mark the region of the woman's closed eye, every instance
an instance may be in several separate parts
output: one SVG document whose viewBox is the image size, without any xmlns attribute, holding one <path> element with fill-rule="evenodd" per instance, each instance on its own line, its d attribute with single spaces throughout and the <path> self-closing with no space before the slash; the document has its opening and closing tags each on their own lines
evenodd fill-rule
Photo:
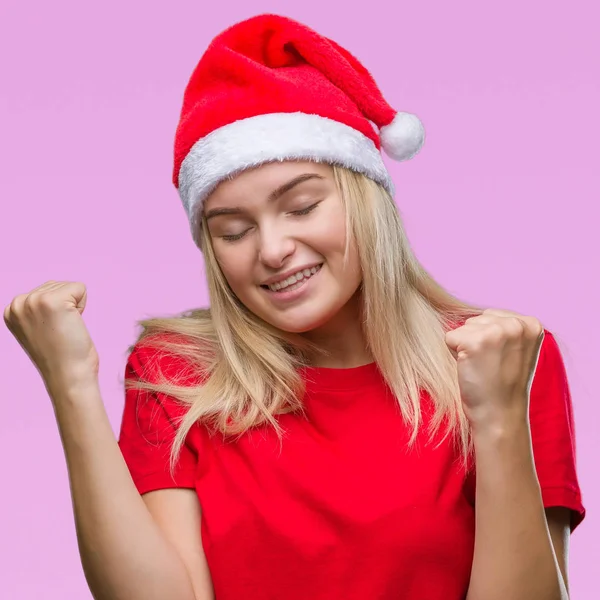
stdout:
<svg viewBox="0 0 600 600">
<path fill-rule="evenodd" d="M 292 210 L 290 214 L 301 216 L 308 214 L 311 212 L 318 206 L 319 202 L 317 202 L 305 208 L 293 211 Z"/>
<path fill-rule="evenodd" d="M 242 239 L 246 234 L 249 230 L 249 228 L 238 234 L 233 234 L 219 236 L 225 241 L 232 242 Z"/>
<path fill-rule="evenodd" d="M 219 236 L 225 241 L 230 242 L 234 242 L 240 240 L 249 232 L 251 228 L 249 228 L 237 234 L 227 234 Z M 289 212 L 289 214 L 296 216 L 302 216 L 310 214 L 318 205 L 321 202 L 317 202 L 313 204 L 304 208 Z"/>
</svg>

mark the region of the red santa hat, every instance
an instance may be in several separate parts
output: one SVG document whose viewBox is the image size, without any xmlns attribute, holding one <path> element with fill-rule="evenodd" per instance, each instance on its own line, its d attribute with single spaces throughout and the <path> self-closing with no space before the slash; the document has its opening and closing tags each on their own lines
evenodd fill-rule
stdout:
<svg viewBox="0 0 600 600">
<path fill-rule="evenodd" d="M 333 41 L 291 19 L 275 15 L 261 15 L 236 24 L 217 36 L 209 46 L 194 70 L 185 91 L 180 119 L 176 134 L 173 178 L 188 216 L 195 241 L 203 202 L 219 183 L 242 171 L 269 162 L 289 160 L 310 160 L 343 166 L 366 175 L 381 184 L 393 194 L 393 184 L 381 157 L 381 147 L 392 158 L 402 161 L 412 158 L 424 143 L 424 128 L 416 115 L 394 110 L 385 100 L 375 81 L 365 67 L 346 50 Z"/>
</svg>

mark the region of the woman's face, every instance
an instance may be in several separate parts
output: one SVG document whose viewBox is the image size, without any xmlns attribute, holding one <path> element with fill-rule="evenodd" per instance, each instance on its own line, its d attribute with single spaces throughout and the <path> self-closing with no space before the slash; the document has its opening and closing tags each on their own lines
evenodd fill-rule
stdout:
<svg viewBox="0 0 600 600">
<path fill-rule="evenodd" d="M 351 243 L 347 264 L 343 262 L 346 238 L 344 206 L 338 193 L 331 166 L 309 162 L 285 162 L 268 164 L 244 172 L 218 186 L 205 203 L 204 211 L 216 258 L 229 285 L 238 298 L 247 308 L 265 321 L 284 331 L 299 333 L 315 330 L 330 321 L 354 296 L 361 282 L 361 274 L 357 252 Z"/>
</svg>

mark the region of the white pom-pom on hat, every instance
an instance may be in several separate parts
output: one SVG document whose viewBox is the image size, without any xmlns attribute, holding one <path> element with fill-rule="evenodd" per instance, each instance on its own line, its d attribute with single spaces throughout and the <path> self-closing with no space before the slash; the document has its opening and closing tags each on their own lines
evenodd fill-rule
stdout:
<svg viewBox="0 0 600 600">
<path fill-rule="evenodd" d="M 425 138 L 425 132 L 423 124 L 417 116 L 413 114 L 405 112 L 398 112 L 391 123 L 381 128 L 379 133 L 380 137 L 381 145 L 388 156 L 399 161 L 409 160 L 416 155 L 423 145 Z"/>
</svg>

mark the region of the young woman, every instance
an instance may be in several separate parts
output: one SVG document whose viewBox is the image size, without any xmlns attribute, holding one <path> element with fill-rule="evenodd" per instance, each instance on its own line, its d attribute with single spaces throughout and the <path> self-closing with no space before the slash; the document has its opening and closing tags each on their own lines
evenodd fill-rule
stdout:
<svg viewBox="0 0 600 600">
<path fill-rule="evenodd" d="M 266 14 L 238 24 L 216 37 L 200 61 L 187 87 L 176 140 L 174 178 L 189 219 L 192 235 L 205 259 L 211 307 L 172 318 L 148 320 L 127 361 L 125 407 L 118 443 L 107 420 L 97 384 L 98 358 L 81 317 L 87 301 L 83 283 L 51 282 L 15 299 L 5 310 L 6 323 L 39 369 L 53 402 L 68 464 L 82 562 L 93 596 L 100 600 L 308 600 L 556 600 L 568 598 L 567 563 L 569 534 L 585 517 L 575 467 L 572 409 L 565 369 L 554 337 L 533 317 L 467 305 L 440 288 L 411 253 L 393 198 L 393 188 L 379 149 L 399 160 L 411 159 L 423 143 L 423 130 L 417 117 L 392 110 L 363 66 L 339 45 L 288 19 Z"/>
</svg>

